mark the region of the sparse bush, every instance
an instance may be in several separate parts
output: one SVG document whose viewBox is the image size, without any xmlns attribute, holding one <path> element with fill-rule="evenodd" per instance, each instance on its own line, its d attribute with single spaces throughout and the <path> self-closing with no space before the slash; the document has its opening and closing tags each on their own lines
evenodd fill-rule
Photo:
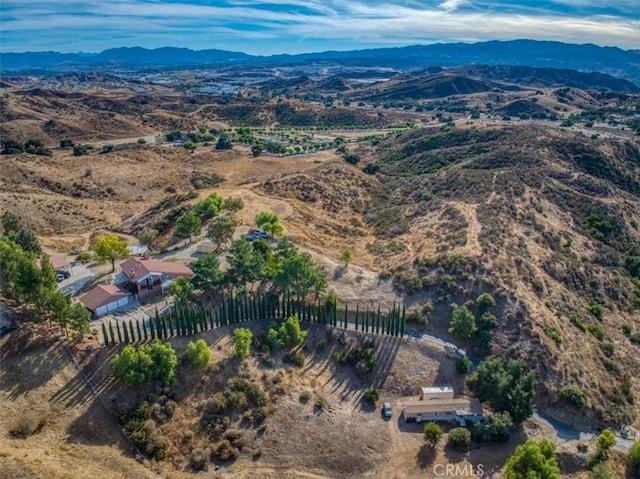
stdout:
<svg viewBox="0 0 640 479">
<path fill-rule="evenodd" d="M 283 355 L 283 362 L 289 363 L 293 364 L 298 367 L 303 367 L 305 360 L 305 355 L 300 350 L 295 352 L 289 352 Z"/>
<path fill-rule="evenodd" d="M 187 345 L 185 356 L 192 366 L 199 368 L 204 368 L 210 363 L 212 355 L 211 350 L 203 339 L 198 339 L 196 342 L 189 341 Z"/>
<path fill-rule="evenodd" d="M 206 448 L 195 448 L 191 453 L 189 459 L 189 467 L 194 471 L 207 471 L 208 467 L 211 457 L 211 451 Z"/>
<path fill-rule="evenodd" d="M 545 334 L 549 337 L 555 342 L 558 347 L 562 344 L 562 337 L 560 331 L 554 326 L 545 326 L 544 330 Z"/>
<path fill-rule="evenodd" d="M 570 317 L 570 322 L 584 333 L 587 329 L 587 327 L 585 324 L 577 315 L 573 314 Z"/>
<path fill-rule="evenodd" d="M 435 448 L 440 441 L 444 433 L 444 432 L 441 426 L 433 422 L 429 422 L 425 424 L 423 432 L 425 442 L 430 448 Z"/>
<path fill-rule="evenodd" d="M 368 401 L 372 403 L 374 403 L 380 399 L 381 395 L 381 394 L 380 390 L 374 387 L 369 387 L 364 390 L 363 394 L 363 398 Z"/>
<path fill-rule="evenodd" d="M 240 452 L 237 448 L 231 445 L 230 441 L 224 439 L 217 444 L 212 452 L 212 456 L 221 461 L 224 462 L 236 459 L 239 456 Z"/>
<path fill-rule="evenodd" d="M 478 297 L 477 302 L 477 306 L 480 313 L 481 314 L 496 306 L 496 302 L 492 295 L 488 293 L 483 293 Z"/>
<path fill-rule="evenodd" d="M 235 350 L 236 356 L 241 357 L 246 357 L 250 354 L 250 349 L 253 337 L 253 334 L 251 330 L 246 328 L 238 328 L 234 331 L 232 340 Z"/>
<path fill-rule="evenodd" d="M 508 441 L 510 437 L 510 431 L 513 426 L 513 422 L 508 412 L 499 412 L 488 416 L 479 424 L 474 427 L 474 435 L 478 441 L 504 442 Z"/>
<path fill-rule="evenodd" d="M 38 424 L 34 417 L 27 415 L 28 416 L 23 416 L 17 419 L 14 424 L 9 431 L 9 433 L 12 437 L 17 438 L 25 439 L 35 433 L 37 428 Z"/>
<path fill-rule="evenodd" d="M 603 340 L 604 338 L 604 331 L 601 325 L 597 324 L 589 324 L 587 327 L 588 331 L 599 340 Z"/>
<path fill-rule="evenodd" d="M 615 349 L 615 347 L 613 343 L 605 343 L 601 345 L 603 352 L 609 357 L 613 356 Z"/>
<path fill-rule="evenodd" d="M 578 408 L 584 408 L 587 404 L 587 395 L 582 389 L 575 385 L 566 385 L 561 389 L 560 395 L 563 399 L 574 406 Z"/>
<path fill-rule="evenodd" d="M 471 442 L 471 434 L 469 430 L 463 427 L 456 427 L 451 430 L 448 435 L 448 444 L 454 448 L 462 450 L 467 450 Z"/>
<path fill-rule="evenodd" d="M 310 391 L 306 390 L 301 393 L 300 392 L 299 401 L 304 404 L 305 404 L 310 400 L 312 395 Z"/>
<path fill-rule="evenodd" d="M 586 307 L 587 311 L 594 315 L 597 319 L 601 320 L 603 316 L 604 311 L 602 305 L 599 304 L 594 302 L 592 302 Z"/>
</svg>

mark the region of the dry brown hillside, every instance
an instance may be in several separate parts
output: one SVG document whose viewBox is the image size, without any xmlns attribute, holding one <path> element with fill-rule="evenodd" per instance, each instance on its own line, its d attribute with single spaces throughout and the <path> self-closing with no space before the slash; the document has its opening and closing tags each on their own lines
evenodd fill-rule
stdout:
<svg viewBox="0 0 640 479">
<path fill-rule="evenodd" d="M 566 422 L 585 429 L 629 423 L 640 427 L 640 198 L 640 144 L 631 131 L 599 126 L 600 130 L 568 129 L 547 121 L 514 122 L 500 118 L 537 104 L 549 112 L 568 107 L 567 114 L 602 104 L 597 92 L 543 90 L 535 103 L 523 95 L 491 93 L 439 99 L 427 113 L 399 105 L 352 107 L 292 98 L 189 96 L 156 84 L 140 95 L 125 87 L 101 87 L 79 91 L 13 87 L 1 100 L 0 135 L 21 141 L 36 137 L 52 150 L 50 156 L 25 153 L 0 155 L 0 212 L 13 211 L 34 227 L 45 245 L 59 251 L 88 247 L 88 239 L 99 231 L 114 231 L 133 239 L 147 226 L 159 230 L 158 248 L 175 246 L 175 219 L 199 199 L 212 193 L 243 198 L 242 232 L 266 209 L 278 214 L 288 236 L 329 270 L 330 286 L 341 300 L 388 307 L 402 301 L 409 312 L 409 327 L 455 342 L 479 360 L 490 354 L 524 358 L 539 380 L 537 407 Z M 263 386 L 273 407 L 262 433 L 247 426 L 245 450 L 233 467 L 211 468 L 204 477 L 285 477 L 423 477 L 433 463 L 491 461 L 492 471 L 497 473 L 517 442 L 532 434 L 547 434 L 526 423 L 510 443 L 455 456 L 443 448 L 434 454 L 424 451 L 420 430 L 404 431 L 402 423 L 383 423 L 375 412 L 363 410 L 359 395 L 369 382 L 336 366 L 328 351 L 316 346 L 323 336 L 315 330 L 304 370 L 266 365 L 256 355 L 243 362 L 232 358 L 227 333 L 216 331 L 204 335 L 214 351 L 214 364 L 202 375 L 185 368 L 173 393 L 181 402 L 175 419 L 157 426 L 170 442 L 170 457 L 160 465 L 165 478 L 189 477 L 194 447 L 209 447 L 200 423 L 210 397 L 234 374 Z M 92 353 L 79 343 L 77 355 L 98 386 L 109 415 L 93 401 L 65 352 L 48 331 L 40 337 L 23 328 L 17 344 L 1 339 L 0 401 L 15 421 L 47 419 L 37 433 L 22 441 L 10 437 L 8 422 L 0 432 L 0 477 L 88 477 L 156 477 L 151 463 L 138 464 L 111 416 L 147 398 L 169 397 L 151 389 L 132 393 L 108 375 L 108 360 L 114 349 L 101 348 Z M 289 156 L 252 155 L 250 146 L 236 143 L 232 150 L 215 150 L 215 139 L 191 152 L 179 146 L 154 141 L 175 128 L 194 133 L 232 126 L 293 125 L 322 125 L 321 138 L 345 138 L 344 152 L 357 155 L 358 164 L 349 164 L 335 148 Z M 411 381 L 437 384 L 454 382 L 460 393 L 466 387 L 442 348 L 408 341 L 378 344 L 393 351 L 379 380 L 393 402 L 412 393 Z M 495 328 L 483 328 L 465 341 L 448 334 L 452 305 L 468 304 L 480 326 L 492 320 L 481 316 L 477 298 L 485 292 L 495 297 Z M 498 119 L 489 111 L 472 120 L 463 109 L 444 119 L 440 110 L 444 105 L 503 108 Z M 579 411 L 562 400 L 559 392 L 565 385 L 579 386 L 588 396 L 588 405 Z M 386 136 L 355 139 L 400 120 L 429 126 Z M 63 139 L 94 146 L 81 156 L 59 146 Z M 346 269 L 338 259 L 346 247 L 353 250 L 353 262 Z M 314 411 L 314 403 L 325 398 L 331 406 L 323 414 Z M 71 464 L 83 469 L 79 476 L 65 475 Z M 43 355 L 52 355 L 49 369 L 40 365 Z M 93 439 L 88 431 L 97 425 L 102 432 Z M 187 342 L 180 338 L 174 342 L 180 353 Z"/>
</svg>

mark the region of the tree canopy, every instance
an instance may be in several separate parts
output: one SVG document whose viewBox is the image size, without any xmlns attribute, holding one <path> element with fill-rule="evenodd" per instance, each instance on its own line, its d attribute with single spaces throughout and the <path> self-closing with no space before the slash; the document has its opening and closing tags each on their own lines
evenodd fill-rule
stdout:
<svg viewBox="0 0 640 479">
<path fill-rule="evenodd" d="M 467 378 L 467 384 L 471 391 L 475 393 L 480 401 L 490 401 L 495 411 L 505 411 L 509 413 L 514 422 L 519 423 L 530 417 L 533 413 L 537 382 L 534 373 L 526 368 L 526 363 L 521 359 L 512 359 L 505 363 L 501 358 L 494 356 L 489 356 L 479 364 L 477 371 Z"/>
<path fill-rule="evenodd" d="M 180 237 L 189 238 L 189 243 L 191 243 L 193 234 L 194 235 L 198 236 L 201 232 L 201 221 L 197 213 L 193 211 L 189 211 L 179 216 L 176 222 L 176 234 Z"/>
<path fill-rule="evenodd" d="M 549 441 L 544 439 L 538 442 L 533 440 L 528 440 L 523 444 L 519 445 L 512 456 L 507 460 L 504 470 L 504 479 L 560 479 L 560 469 L 555 454 L 555 445 Z"/>
<path fill-rule="evenodd" d="M 193 211 L 200 216 L 203 216 L 208 219 L 212 218 L 217 215 L 223 210 L 225 201 L 223 198 L 216 193 L 213 193 L 206 198 L 194 204 Z"/>
<path fill-rule="evenodd" d="M 165 385 L 171 384 L 175 379 L 177 363 L 177 356 L 170 343 L 165 343 L 157 340 L 150 345 L 146 344 L 141 345 L 137 348 L 131 345 L 127 345 L 120 354 L 116 354 L 111 362 L 113 375 L 133 386 L 140 386 L 146 384 L 152 379 L 156 379 Z"/>
<path fill-rule="evenodd" d="M 194 262 L 189 265 L 194 274 L 191 280 L 191 282 L 196 289 L 205 290 L 213 290 L 218 288 L 224 283 L 224 274 L 220 268 L 220 261 L 215 253 L 208 253 L 201 256 Z"/>
<path fill-rule="evenodd" d="M 242 238 L 232 242 L 227 259 L 229 266 L 228 274 L 236 285 L 246 287 L 247 283 L 253 283 L 262 279 L 265 262 L 262 255 L 252 247 L 252 245 L 246 239 Z"/>
<path fill-rule="evenodd" d="M 169 288 L 169 293 L 174 296 L 175 303 L 181 306 L 187 305 L 189 302 L 193 300 L 194 296 L 193 289 L 194 291 L 194 286 L 191 281 L 183 277 L 178 277 L 173 280 Z"/>
<path fill-rule="evenodd" d="M 462 339 L 469 339 L 477 330 L 474 314 L 464 305 L 454 307 L 452 314 L 452 318 L 450 323 L 449 332 L 452 335 Z"/>
<path fill-rule="evenodd" d="M 236 356 L 241 357 L 246 357 L 249 355 L 253 337 L 253 334 L 251 330 L 247 328 L 238 328 L 234 330 L 232 341 L 234 347 Z"/>
<path fill-rule="evenodd" d="M 274 279 L 275 284 L 283 290 L 287 290 L 297 297 L 303 299 L 307 298 L 311 293 L 317 298 L 326 290 L 327 284 L 327 271 L 322 267 L 315 264 L 310 254 L 306 252 L 302 253 L 296 253 L 282 260 L 281 267 Z"/>
<path fill-rule="evenodd" d="M 444 432 L 441 426 L 433 422 L 427 422 L 424 427 L 424 439 L 427 445 L 431 448 L 435 448 L 440 441 L 444 433 Z"/>
<path fill-rule="evenodd" d="M 111 262 L 112 267 L 112 271 L 115 271 L 115 260 L 118 258 L 125 258 L 129 256 L 129 252 L 127 248 L 127 244 L 125 240 L 121 239 L 115 234 L 105 234 L 97 237 L 92 243 L 91 248 L 96 254 L 97 259 L 99 263 Z"/>
<path fill-rule="evenodd" d="M 217 249 L 222 245 L 232 240 L 237 224 L 235 219 L 231 216 L 220 216 L 211 220 L 208 226 L 207 237 L 209 239 L 215 244 Z"/>
<path fill-rule="evenodd" d="M 199 338 L 196 342 L 189 341 L 186 350 L 185 355 L 188 361 L 196 368 L 204 368 L 211 362 L 212 354 L 211 350 L 204 340 Z"/>
<path fill-rule="evenodd" d="M 279 218 L 276 214 L 264 211 L 256 214 L 255 221 L 256 225 L 265 231 L 273 236 L 280 236 L 283 234 L 284 230 L 282 226 L 279 221 Z"/>
</svg>

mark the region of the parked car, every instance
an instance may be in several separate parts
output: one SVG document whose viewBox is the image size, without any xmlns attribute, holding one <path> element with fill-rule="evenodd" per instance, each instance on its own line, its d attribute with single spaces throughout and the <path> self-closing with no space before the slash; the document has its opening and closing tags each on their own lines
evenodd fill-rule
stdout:
<svg viewBox="0 0 640 479">
<path fill-rule="evenodd" d="M 56 272 L 57 275 L 62 275 L 64 280 L 65 279 L 70 278 L 71 274 L 68 270 L 64 269 L 57 269 Z"/>
<path fill-rule="evenodd" d="M 2 337 L 14 330 L 17 329 L 17 324 L 16 326 L 15 322 L 11 322 L 8 324 L 6 324 L 0 327 L 0 337 Z"/>
<path fill-rule="evenodd" d="M 245 236 L 246 240 L 251 242 L 257 239 L 268 239 L 269 235 L 265 232 L 261 230 L 259 230 L 251 229 Z"/>
<path fill-rule="evenodd" d="M 57 272 L 56 277 L 57 282 L 60 282 L 64 280 L 65 278 L 63 274 L 62 273 L 58 273 Z"/>
<path fill-rule="evenodd" d="M 387 418 L 391 418 L 392 416 L 392 407 L 390 403 L 387 402 L 383 404 L 383 410 L 382 412 L 384 417 Z"/>
</svg>

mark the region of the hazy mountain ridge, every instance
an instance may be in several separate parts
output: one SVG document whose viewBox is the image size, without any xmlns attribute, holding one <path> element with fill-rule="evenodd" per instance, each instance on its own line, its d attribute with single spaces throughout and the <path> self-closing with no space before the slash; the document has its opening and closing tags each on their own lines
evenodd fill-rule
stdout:
<svg viewBox="0 0 640 479">
<path fill-rule="evenodd" d="M 559 42 L 526 40 L 493 41 L 470 44 L 456 43 L 359 50 L 341 52 L 331 51 L 290 55 L 257 56 L 214 49 L 196 51 L 184 48 L 165 47 L 151 50 L 139 47 L 109 49 L 97 54 L 44 52 L 2 53 L 2 71 L 10 72 L 35 70 L 48 71 L 62 71 L 66 69 L 181 67 L 214 65 L 259 64 L 281 65 L 325 61 L 332 61 L 351 66 L 381 66 L 402 69 L 418 68 L 431 65 L 456 66 L 475 64 L 504 65 L 515 65 L 572 69 L 582 71 L 597 71 L 633 81 L 640 85 L 640 53 L 632 50 L 627 51 L 614 47 L 601 47 L 591 44 L 576 45 Z"/>
</svg>

